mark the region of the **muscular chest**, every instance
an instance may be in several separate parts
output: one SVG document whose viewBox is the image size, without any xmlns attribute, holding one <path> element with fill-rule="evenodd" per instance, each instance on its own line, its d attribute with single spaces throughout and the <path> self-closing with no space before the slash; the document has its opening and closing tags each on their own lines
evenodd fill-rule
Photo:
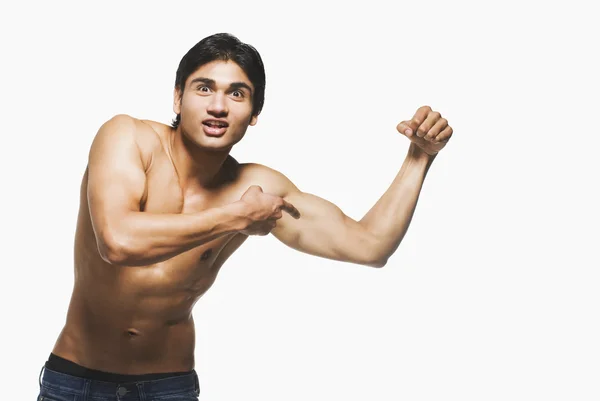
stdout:
<svg viewBox="0 0 600 401">
<path fill-rule="evenodd" d="M 214 189 L 203 191 L 199 190 L 187 191 L 182 189 L 177 174 L 168 159 L 163 160 L 159 159 L 147 174 L 146 190 L 140 206 L 142 211 L 150 213 L 180 214 L 184 215 L 199 214 L 209 209 L 223 206 L 238 200 L 241 196 L 234 182 Z M 235 236 L 233 234 L 220 237 L 193 248 L 170 259 L 152 266 L 147 266 L 140 274 L 144 275 L 146 282 L 156 284 L 160 283 L 164 286 L 190 290 L 197 292 L 209 287 L 214 279 L 219 269 L 231 250 L 223 251 Z"/>
<path fill-rule="evenodd" d="M 146 173 L 146 185 L 145 192 L 140 205 L 141 210 L 153 213 L 168 213 L 189 214 L 198 213 L 208 209 L 222 206 L 239 200 L 243 193 L 240 182 L 233 179 L 222 183 L 209 189 L 194 188 L 190 189 L 184 189 L 181 181 L 171 161 L 167 154 L 163 152 L 154 156 L 153 166 Z"/>
</svg>

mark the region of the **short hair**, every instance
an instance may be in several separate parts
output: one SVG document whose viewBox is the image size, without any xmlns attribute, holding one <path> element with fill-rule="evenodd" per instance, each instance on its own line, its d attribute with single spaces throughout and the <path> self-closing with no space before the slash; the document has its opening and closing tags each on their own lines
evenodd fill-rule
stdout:
<svg viewBox="0 0 600 401">
<path fill-rule="evenodd" d="M 253 106 L 252 115 L 257 116 L 261 112 L 264 102 L 265 85 L 266 81 L 264 66 L 259 53 L 253 46 L 242 42 L 232 34 L 224 33 L 217 33 L 201 40 L 186 53 L 181 60 L 176 73 L 175 87 L 180 89 L 180 95 L 183 96 L 186 81 L 190 75 L 203 65 L 216 60 L 228 61 L 232 61 L 239 65 L 241 69 L 245 72 L 254 87 L 254 91 L 252 101 Z M 172 127 L 177 128 L 181 120 L 180 113 L 176 117 L 172 122 Z"/>
</svg>

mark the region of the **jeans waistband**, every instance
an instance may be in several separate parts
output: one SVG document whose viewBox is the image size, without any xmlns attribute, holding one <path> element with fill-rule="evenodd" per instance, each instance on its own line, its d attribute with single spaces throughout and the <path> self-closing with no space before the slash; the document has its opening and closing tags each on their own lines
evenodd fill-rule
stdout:
<svg viewBox="0 0 600 401">
<path fill-rule="evenodd" d="M 110 397 L 117 395 L 119 400 L 127 401 L 127 400 L 150 399 L 155 397 L 194 392 L 199 395 L 199 386 L 197 374 L 194 369 L 190 374 L 154 380 L 146 381 L 123 383 L 113 383 L 82 378 L 53 371 L 43 367 L 40 376 L 40 385 L 52 390 L 70 393 L 84 399 L 89 396 Z"/>
</svg>

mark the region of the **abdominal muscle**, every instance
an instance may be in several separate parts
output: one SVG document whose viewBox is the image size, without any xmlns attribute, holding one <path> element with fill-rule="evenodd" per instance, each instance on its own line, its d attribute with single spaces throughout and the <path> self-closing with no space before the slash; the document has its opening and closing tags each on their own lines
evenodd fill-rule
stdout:
<svg viewBox="0 0 600 401">
<path fill-rule="evenodd" d="M 55 345 L 53 353 L 87 368 L 121 374 L 138 374 L 191 371 L 194 367 L 195 332 L 192 309 L 198 299 L 213 284 L 218 268 L 214 264 L 214 258 L 201 262 L 198 253 L 201 249 L 196 249 L 155 265 L 133 267 L 109 265 L 100 258 L 92 243 L 78 247 L 76 239 L 76 256 L 75 283 L 65 325 Z M 206 244 L 206 248 L 212 247 L 221 248 L 226 239 Z M 84 252 L 87 247 L 91 252 Z"/>
</svg>

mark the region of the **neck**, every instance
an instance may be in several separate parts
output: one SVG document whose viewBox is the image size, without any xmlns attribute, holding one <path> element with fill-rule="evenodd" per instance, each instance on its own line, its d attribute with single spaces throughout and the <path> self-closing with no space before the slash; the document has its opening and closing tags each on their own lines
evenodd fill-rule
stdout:
<svg viewBox="0 0 600 401">
<path fill-rule="evenodd" d="M 221 169 L 230 152 L 231 148 L 220 150 L 209 150 L 203 149 L 190 142 L 181 131 L 181 127 L 178 127 L 173 133 L 170 139 L 170 149 L 174 164 L 183 190 L 206 189 L 216 184 L 218 180 Z"/>
</svg>

